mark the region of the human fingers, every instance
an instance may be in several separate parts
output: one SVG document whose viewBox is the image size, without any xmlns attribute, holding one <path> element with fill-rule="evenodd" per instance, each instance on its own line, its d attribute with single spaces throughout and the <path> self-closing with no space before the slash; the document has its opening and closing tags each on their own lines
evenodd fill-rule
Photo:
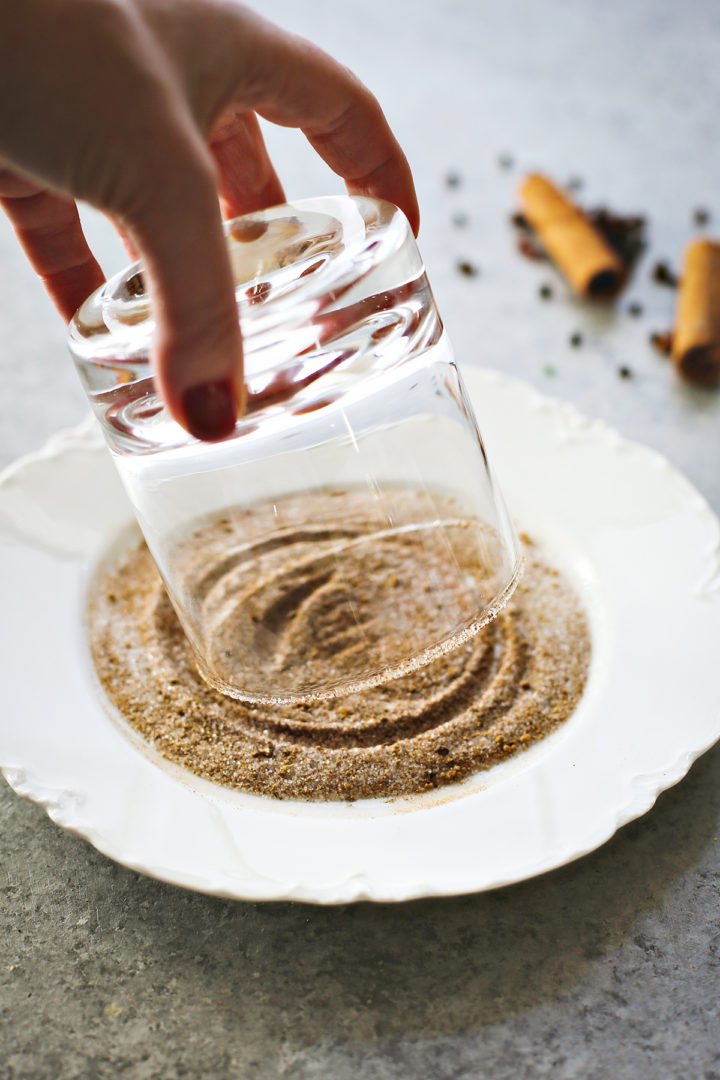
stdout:
<svg viewBox="0 0 720 1080">
<path fill-rule="evenodd" d="M 146 4 L 140 0 L 63 0 L 24 0 L 20 5 L 0 5 L 0 87 L 14 106 L 0 115 L 0 156 L 7 167 L 66 198 L 82 198 L 110 216 L 131 239 L 145 263 L 156 325 L 153 354 L 159 389 L 176 419 L 201 439 L 223 438 L 232 431 L 243 395 L 242 352 L 232 274 L 222 226 L 214 164 L 167 51 L 146 22 Z M 103 279 L 88 276 L 82 284 L 60 278 L 90 265 L 76 227 L 68 219 L 59 242 L 49 223 L 31 223 L 23 238 L 39 272 L 52 278 L 61 294 L 66 315 L 73 309 L 68 289 L 88 292 Z"/>
<path fill-rule="evenodd" d="M 211 133 L 215 121 L 230 110 L 249 118 L 253 112 L 280 125 L 300 128 L 331 168 L 344 178 L 351 193 L 372 195 L 392 201 L 404 210 L 415 232 L 419 224 L 419 213 L 410 167 L 376 99 L 350 71 L 310 42 L 284 31 L 236 0 L 175 0 L 172 6 L 162 3 L 155 4 L 153 18 L 157 34 L 167 43 L 200 129 Z M 243 169 L 268 169 L 264 155 L 253 165 L 238 161 L 233 165 L 244 183 Z M 197 79 L 198 57 L 213 56 L 212 66 L 204 63 L 205 78 Z M 250 141 L 257 147 L 254 134 Z"/>
<path fill-rule="evenodd" d="M 138 248 L 148 273 L 157 328 L 154 344 L 155 368 L 160 390 L 172 414 L 196 437 L 210 441 L 229 436 L 244 405 L 241 342 L 234 288 L 223 230 L 213 164 L 203 145 L 197 144 L 191 152 L 188 144 L 155 157 L 151 184 L 147 184 L 121 215 L 122 224 Z"/>
<path fill-rule="evenodd" d="M 350 193 L 375 196 L 394 202 L 404 211 L 415 233 L 419 226 L 419 210 L 410 167 L 375 97 L 351 72 L 311 43 L 283 32 L 267 23 L 258 31 L 263 39 L 256 51 L 253 79 L 252 106 L 259 115 L 277 124 L 300 128 L 320 155 L 334 171 L 343 177 Z"/>
<path fill-rule="evenodd" d="M 0 204 L 7 215 L 27 257 L 65 321 L 69 321 L 77 309 L 90 293 L 102 284 L 105 276 L 86 242 L 75 201 L 56 194 L 10 170 L 0 168 Z"/>
<path fill-rule="evenodd" d="M 218 169 L 218 189 L 228 217 L 245 214 L 283 202 L 285 198 L 284 191 L 269 157 L 257 118 L 253 112 L 241 113 L 232 110 L 213 130 L 210 140 L 210 148 Z"/>
<path fill-rule="evenodd" d="M 160 389 L 173 415 L 199 439 L 223 438 L 233 430 L 238 409 L 243 403 L 242 355 L 234 294 L 223 237 L 214 174 L 209 160 L 189 167 L 187 161 L 173 170 L 165 160 L 165 177 L 155 167 L 156 184 L 148 185 L 140 198 L 123 196 L 128 206 L 119 229 L 143 255 L 152 282 L 158 331 L 155 346 L 156 370 Z M 66 322 L 83 302 L 105 279 L 85 239 L 75 201 L 56 194 L 10 170 L 0 170 L 0 204 L 10 220 L 26 256 Z"/>
</svg>

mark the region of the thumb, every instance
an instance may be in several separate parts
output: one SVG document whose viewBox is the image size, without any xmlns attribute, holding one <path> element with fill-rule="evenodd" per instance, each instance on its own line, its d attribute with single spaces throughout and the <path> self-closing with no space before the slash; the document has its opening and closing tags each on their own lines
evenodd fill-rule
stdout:
<svg viewBox="0 0 720 1080">
<path fill-rule="evenodd" d="M 196 438 L 213 441 L 224 438 L 233 431 L 238 413 L 244 406 L 242 348 L 233 278 L 223 230 L 214 169 L 210 155 L 202 143 L 191 137 L 159 155 L 153 154 L 151 182 L 140 180 L 139 190 L 123 200 L 122 226 L 130 231 L 146 267 L 156 328 L 153 356 L 158 387 L 172 415 Z"/>
</svg>

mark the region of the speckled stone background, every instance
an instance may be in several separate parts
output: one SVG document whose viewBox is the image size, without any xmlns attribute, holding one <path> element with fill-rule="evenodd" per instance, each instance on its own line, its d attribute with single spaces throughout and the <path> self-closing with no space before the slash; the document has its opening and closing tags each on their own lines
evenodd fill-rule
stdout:
<svg viewBox="0 0 720 1080">
<path fill-rule="evenodd" d="M 706 1080 L 720 1079 L 720 749 L 714 749 L 645 816 L 592 856 L 537 880 L 485 895 L 396 906 L 315 907 L 229 903 L 157 884 L 111 863 L 1 784 L 0 800 L 0 1079 L 87 1080 L 198 1077 L 304 1080 L 450 1080 L 601 1077 Z M 266 0 L 265 14 L 313 38 L 356 70 L 377 92 L 414 165 L 423 211 L 421 242 L 436 296 L 462 363 L 496 366 L 613 423 L 622 433 L 665 452 L 720 511 L 720 401 L 716 393 L 683 388 L 647 344 L 648 333 L 671 324 L 674 294 L 650 282 L 649 268 L 657 257 L 676 263 L 698 206 L 707 206 L 720 236 L 720 139 L 718 135 L 720 8 L 708 0 L 606 0 L 463 0 L 365 0 L 363 4 Z M 517 257 L 506 222 L 520 173 L 534 167 L 584 180 L 583 199 L 649 215 L 651 247 L 626 295 L 613 311 L 595 312 L 570 299 L 548 271 Z M 38 446 L 55 428 L 80 420 L 86 408 L 64 348 L 64 333 L 4 223 L 0 221 L 0 465 Z M 290 197 L 339 189 L 295 132 L 275 132 L 268 139 Z M 87 229 L 108 272 L 125 261 L 105 222 L 89 213 Z M 478 264 L 477 277 L 459 276 L 458 259 Z M 542 303 L 537 287 L 552 280 L 554 299 Z M 640 318 L 627 313 L 631 299 L 644 305 Z M 513 155 L 513 169 L 497 166 L 502 153 Z M 574 331 L 584 335 L 580 349 L 568 346 Z M 451 169 L 462 179 L 456 188 L 445 183 Z M 458 212 L 469 217 L 464 228 L 451 223 Z"/>
</svg>

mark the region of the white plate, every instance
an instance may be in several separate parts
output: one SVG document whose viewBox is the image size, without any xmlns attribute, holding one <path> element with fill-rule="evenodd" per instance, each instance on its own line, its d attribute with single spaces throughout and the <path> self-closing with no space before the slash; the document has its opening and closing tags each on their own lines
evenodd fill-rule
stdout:
<svg viewBox="0 0 720 1080">
<path fill-rule="evenodd" d="M 601 845 L 621 825 L 647 811 L 661 791 L 682 778 L 695 758 L 720 738 L 719 524 L 703 498 L 660 456 L 499 374 L 468 370 L 466 378 L 483 433 L 511 509 L 521 526 L 547 544 L 585 597 L 592 623 L 594 657 L 587 690 L 575 714 L 558 732 L 525 753 L 461 784 L 415 798 L 342 804 L 281 802 L 217 788 L 155 758 L 106 711 L 89 662 L 83 622 L 85 582 L 98 554 L 132 515 L 94 426 L 59 434 L 41 451 L 13 465 L 0 479 L 0 644 L 3 660 L 0 756 L 3 773 L 15 791 L 42 804 L 55 822 L 87 838 L 97 849 L 133 869 L 179 885 L 229 897 L 338 903 L 360 899 L 393 900 L 485 890 L 555 868 Z"/>
</svg>

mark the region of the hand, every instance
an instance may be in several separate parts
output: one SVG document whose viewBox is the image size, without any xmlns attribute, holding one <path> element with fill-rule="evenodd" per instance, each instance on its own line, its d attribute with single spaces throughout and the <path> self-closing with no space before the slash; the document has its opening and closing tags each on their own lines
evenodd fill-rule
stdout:
<svg viewBox="0 0 720 1080">
<path fill-rule="evenodd" d="M 82 199 L 108 214 L 144 260 L 157 320 L 154 361 L 161 393 L 174 417 L 198 438 L 215 439 L 230 434 L 243 403 L 242 350 L 232 278 L 224 240 L 218 194 L 229 217 L 284 201 L 283 189 L 266 152 L 257 117 L 302 130 L 328 165 L 345 180 L 350 193 L 374 195 L 398 203 L 417 232 L 418 210 L 410 170 L 374 96 L 346 69 L 310 43 L 281 30 L 232 0 L 22 0 L 0 4 L 0 200 L 30 261 L 65 320 L 104 279 L 83 235 L 75 200 Z"/>
</svg>

